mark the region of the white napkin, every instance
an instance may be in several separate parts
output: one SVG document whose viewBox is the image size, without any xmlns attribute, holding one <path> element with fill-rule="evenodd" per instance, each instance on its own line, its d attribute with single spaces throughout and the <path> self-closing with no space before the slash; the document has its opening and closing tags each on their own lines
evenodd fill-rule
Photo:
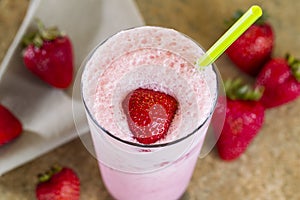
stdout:
<svg viewBox="0 0 300 200">
<path fill-rule="evenodd" d="M 143 25 L 144 23 L 133 1 L 129 0 L 53 0 L 49 1 L 45 0 L 32 0 L 24 20 L 0 67 L 0 102 L 7 107 L 21 120 L 24 127 L 24 131 L 20 138 L 13 142 L 0 148 L 0 175 L 28 161 L 33 159 L 70 140 L 77 136 L 77 133 L 86 133 L 88 129 L 80 101 L 74 101 L 73 106 L 77 111 L 77 131 L 75 127 L 72 112 L 72 88 L 65 90 L 56 89 L 49 86 L 30 73 L 25 67 L 22 62 L 20 42 L 23 35 L 33 27 L 34 19 L 36 17 L 40 18 L 46 26 L 51 26 L 56 25 L 62 30 L 69 35 L 73 43 L 76 72 L 86 56 L 95 46 L 106 38 L 122 29 Z"/>
</svg>

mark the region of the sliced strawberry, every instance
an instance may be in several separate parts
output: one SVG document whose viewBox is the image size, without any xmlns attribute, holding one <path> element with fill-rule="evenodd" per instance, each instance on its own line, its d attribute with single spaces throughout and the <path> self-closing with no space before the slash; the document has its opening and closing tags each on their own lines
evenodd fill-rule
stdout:
<svg viewBox="0 0 300 200">
<path fill-rule="evenodd" d="M 134 138 L 141 143 L 145 144 L 149 144 L 154 143 L 159 140 L 165 137 L 168 131 L 176 112 L 178 107 L 178 103 L 176 99 L 169 95 L 162 92 L 146 89 L 138 88 L 126 96 L 123 102 L 123 108 L 126 115 L 129 127 L 132 133 Z"/>
<path fill-rule="evenodd" d="M 20 121 L 6 108 L 2 105 L 0 105 L 0 146 L 1 146 L 9 142 L 18 137 L 19 137 L 22 132 L 22 125 Z"/>
<path fill-rule="evenodd" d="M 274 58 L 269 61 L 265 65 L 261 71 L 258 75 L 256 79 L 256 84 L 265 88 L 264 94 L 261 99 L 262 104 L 267 108 L 271 108 L 274 107 L 279 106 L 292 101 L 296 99 L 300 94 L 300 61 L 289 55 L 287 55 L 286 59 L 280 58 Z"/>
<path fill-rule="evenodd" d="M 44 174 L 39 175 L 39 181 L 40 181 L 36 187 L 36 196 L 38 200 L 79 200 L 80 194 L 80 181 L 76 173 L 70 168 L 65 167 L 63 168 L 55 166 L 49 171 L 48 171 Z"/>
</svg>

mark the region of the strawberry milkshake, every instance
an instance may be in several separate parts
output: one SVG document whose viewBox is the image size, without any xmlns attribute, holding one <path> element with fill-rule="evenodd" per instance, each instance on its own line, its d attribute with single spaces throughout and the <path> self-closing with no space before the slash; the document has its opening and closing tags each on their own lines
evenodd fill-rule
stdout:
<svg viewBox="0 0 300 200">
<path fill-rule="evenodd" d="M 190 180 L 210 122 L 218 96 L 218 78 L 214 66 L 209 66 L 199 70 L 195 64 L 196 60 L 205 53 L 198 44 L 183 34 L 171 29 L 157 27 L 145 26 L 122 31 L 114 35 L 95 48 L 85 61 L 81 84 L 82 88 L 82 95 L 93 141 L 103 181 L 110 194 L 116 199 L 124 200 L 128 199 L 153 200 L 172 200 L 179 199 L 186 189 Z"/>
</svg>

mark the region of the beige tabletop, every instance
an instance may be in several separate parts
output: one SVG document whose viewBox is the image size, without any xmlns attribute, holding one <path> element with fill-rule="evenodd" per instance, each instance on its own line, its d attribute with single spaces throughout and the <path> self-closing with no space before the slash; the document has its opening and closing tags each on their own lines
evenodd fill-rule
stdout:
<svg viewBox="0 0 300 200">
<path fill-rule="evenodd" d="M 199 159 L 190 185 L 181 200 L 190 200 L 207 199 L 211 200 L 230 199 L 274 199 L 278 200 L 282 199 L 295 200 L 300 199 L 299 187 L 300 183 L 300 116 L 300 99 L 275 109 L 267 110 L 263 128 L 245 153 L 238 159 L 232 162 L 225 162 L 219 159 L 217 153 L 213 151 L 203 159 Z M 276 36 L 276 43 L 273 56 L 283 56 L 287 51 L 300 58 L 300 24 L 297 19 L 300 6 L 300 0 L 271 0 L 265 1 L 241 0 L 135 0 L 147 25 L 157 25 L 174 28 L 188 35 L 200 43 L 207 49 L 225 30 L 224 19 L 229 17 L 237 8 L 246 9 L 253 4 L 260 4 L 270 14 L 270 22 L 273 26 Z M 81 180 L 81 199 L 86 200 L 98 199 L 102 200 L 111 199 L 101 180 L 96 161 L 86 150 L 79 139 L 74 140 L 46 154 L 7 173 L 0 177 L 0 200 L 28 200 L 34 199 L 37 173 L 46 169 L 54 163 L 58 163 L 74 168 Z M 0 0 L 0 60 L 2 60 L 21 23 L 26 11 L 28 0 Z M 219 68 L 224 79 L 231 77 L 241 76 L 250 82 L 254 80 L 238 71 L 224 54 L 217 62 Z"/>
</svg>

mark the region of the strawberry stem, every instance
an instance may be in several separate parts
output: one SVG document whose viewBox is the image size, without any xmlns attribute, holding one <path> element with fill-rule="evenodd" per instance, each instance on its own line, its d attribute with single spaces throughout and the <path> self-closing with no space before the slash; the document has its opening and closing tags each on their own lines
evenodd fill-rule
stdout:
<svg viewBox="0 0 300 200">
<path fill-rule="evenodd" d="M 33 39 L 33 41 L 32 41 L 35 46 L 40 47 L 43 45 L 43 41 L 41 37 L 38 35 L 36 35 Z"/>
<path fill-rule="evenodd" d="M 61 36 L 61 34 L 57 27 L 52 27 L 46 28 L 40 19 L 37 18 L 36 21 L 38 29 L 39 35 L 40 35 L 42 39 L 47 40 L 53 40 L 59 36 Z"/>
<path fill-rule="evenodd" d="M 258 101 L 262 96 L 264 89 L 262 86 L 258 86 L 254 88 L 249 86 L 249 85 L 243 83 L 241 79 L 238 78 L 238 79 L 231 80 L 233 79 L 228 79 L 224 84 L 226 92 L 227 97 L 233 100 L 251 100 Z"/>
<path fill-rule="evenodd" d="M 38 178 L 39 182 L 46 182 L 51 179 L 52 176 L 57 173 L 61 171 L 62 169 L 62 167 L 58 165 L 55 165 L 51 167 L 49 171 L 48 169 L 45 173 L 38 174 Z"/>
<path fill-rule="evenodd" d="M 225 20 L 225 25 L 228 27 L 232 26 L 245 12 L 246 11 L 241 10 L 237 10 L 229 20 Z M 263 13 L 261 17 L 254 23 L 260 25 L 264 24 L 269 17 L 268 13 L 265 11 L 263 11 Z"/>
<path fill-rule="evenodd" d="M 50 41 L 62 36 L 62 34 L 57 27 L 52 27 L 46 28 L 40 19 L 36 18 L 37 30 L 37 31 L 30 33 L 24 36 L 22 42 L 24 46 L 28 46 L 28 45 L 32 44 L 37 47 L 41 47 L 42 46 L 44 41 Z"/>
<path fill-rule="evenodd" d="M 290 54 L 288 54 L 286 55 L 286 59 L 287 61 L 289 66 L 290 66 L 292 73 L 299 83 L 300 81 L 300 60 L 296 59 L 295 57 Z"/>
</svg>

